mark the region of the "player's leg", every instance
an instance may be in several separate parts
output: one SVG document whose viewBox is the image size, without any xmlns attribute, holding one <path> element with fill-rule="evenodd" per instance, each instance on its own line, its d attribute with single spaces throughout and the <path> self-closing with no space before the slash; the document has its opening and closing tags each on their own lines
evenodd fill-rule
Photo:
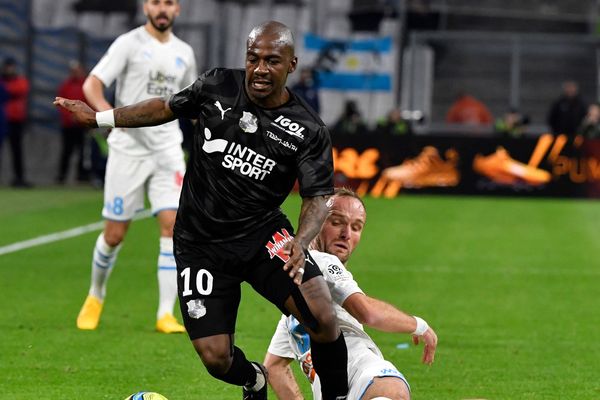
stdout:
<svg viewBox="0 0 600 400">
<path fill-rule="evenodd" d="M 174 244 L 177 265 L 179 302 L 186 329 L 197 353 L 208 371 L 214 377 L 227 383 L 245 387 L 245 399 L 266 399 L 266 373 L 261 365 L 247 360 L 242 350 L 235 346 L 233 336 L 241 292 L 240 285 L 243 279 L 237 275 L 243 270 L 239 265 L 240 253 L 248 248 L 235 249 L 235 245 L 203 243 L 197 244 L 179 237 L 175 237 Z"/>
<path fill-rule="evenodd" d="M 350 388 L 348 398 L 363 400 L 381 399 L 402 400 L 410 400 L 410 387 L 405 377 L 397 369 L 393 364 L 383 358 L 380 351 L 372 340 L 362 337 L 354 336 L 348 338 L 349 373 L 351 377 L 349 384 Z"/>
<path fill-rule="evenodd" d="M 286 258 L 273 249 L 281 249 L 292 231 L 288 221 L 280 221 L 276 228 L 273 228 L 262 246 L 263 251 L 257 256 L 256 268 L 248 281 L 257 291 L 287 314 L 291 313 L 303 324 L 310 336 L 311 342 L 313 365 L 317 373 L 321 378 L 322 391 L 324 400 L 344 399 L 348 391 L 347 358 L 347 350 L 344 339 L 336 320 L 330 293 L 318 267 L 308 253 L 302 285 L 298 287 L 283 270 L 284 260 Z"/>
<path fill-rule="evenodd" d="M 95 244 L 92 257 L 92 263 L 91 280 L 89 292 L 77 318 L 77 328 L 85 330 L 91 330 L 96 329 L 101 315 L 106 292 L 107 283 L 112 271 L 121 247 L 121 243 L 129 226 L 129 221 L 122 222 L 106 220 L 104 230 L 98 237 Z"/>
<path fill-rule="evenodd" d="M 157 216 L 160 232 L 159 246 L 158 267 L 157 273 L 159 292 L 159 299 L 156 328 L 159 332 L 166 333 L 180 333 L 185 332 L 185 328 L 175 318 L 173 314 L 174 307 L 177 296 L 177 276 L 176 265 L 173 250 L 173 227 L 175 222 L 176 214 L 176 210 L 162 210 Z"/>
<path fill-rule="evenodd" d="M 163 151 L 154 157 L 155 161 L 154 171 L 148 183 L 148 194 L 153 214 L 157 216 L 160 233 L 157 272 L 159 295 L 156 329 L 163 333 L 176 333 L 185 332 L 183 325 L 179 324 L 173 315 L 173 311 L 177 295 L 177 276 L 176 265 L 173 250 L 173 229 L 175 222 L 183 176 L 185 172 L 185 165 L 181 148 L 177 147 Z"/>
<path fill-rule="evenodd" d="M 88 295 L 80 312 L 77 319 L 77 325 L 79 329 L 91 330 L 96 329 L 100 318 L 106 293 L 106 286 L 132 218 L 136 211 L 143 208 L 144 192 L 144 183 L 148 175 L 148 168 L 145 162 L 115 154 L 111 154 L 108 161 L 104 194 L 104 206 L 102 214 L 105 219 L 105 229 L 97 238 L 92 257 L 91 283 Z"/>
<path fill-rule="evenodd" d="M 392 400 L 410 400 L 410 392 L 406 383 L 402 380 L 396 377 L 374 377 L 372 383 L 361 398 L 361 400 L 370 400 L 380 398 L 384 398 Z"/>
<path fill-rule="evenodd" d="M 285 303 L 286 308 L 303 324 L 311 339 L 311 355 L 314 368 L 320 378 L 322 395 L 324 400 L 345 398 L 344 396 L 348 393 L 347 349 L 344 337 L 337 323 L 330 293 L 322 276 L 315 276 L 311 278 L 307 273 L 312 269 L 318 270 L 313 261 L 313 265 L 307 262 L 305 268 L 305 276 L 299 290 L 295 290 Z"/>
<path fill-rule="evenodd" d="M 245 355 L 241 349 L 234 345 L 234 335 L 221 334 L 195 339 L 192 342 L 196 350 L 207 370 L 212 376 L 227 383 L 238 386 L 242 386 L 244 390 L 243 400 L 260 399 L 267 399 L 267 378 L 266 369 L 261 364 L 247 360 Z"/>
</svg>

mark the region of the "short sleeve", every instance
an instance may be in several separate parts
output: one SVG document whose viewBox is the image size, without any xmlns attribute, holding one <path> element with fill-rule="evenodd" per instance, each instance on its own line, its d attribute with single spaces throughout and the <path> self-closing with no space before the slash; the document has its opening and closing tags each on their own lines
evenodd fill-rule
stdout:
<svg viewBox="0 0 600 400">
<path fill-rule="evenodd" d="M 90 73 L 102 81 L 103 84 L 107 87 L 113 83 L 126 67 L 128 58 L 131 52 L 127 40 L 125 36 L 120 36 L 113 42 L 107 51 Z"/>
<path fill-rule="evenodd" d="M 352 274 L 347 270 L 337 257 L 327 257 L 327 266 L 321 268 L 324 278 L 327 283 L 331 293 L 333 301 L 341 306 L 349 296 L 355 293 L 363 293 L 357 283 L 354 279 Z"/>
<path fill-rule="evenodd" d="M 180 91 L 171 96 L 168 101 L 169 107 L 176 116 L 180 118 L 188 118 L 192 119 L 197 118 L 200 111 L 202 86 L 203 86 L 203 82 L 200 77 L 197 80 Z"/>
<path fill-rule="evenodd" d="M 299 192 L 302 197 L 312 197 L 322 195 L 328 195 L 333 193 L 333 169 L 332 146 L 329 132 L 325 126 L 320 126 L 315 136 L 309 136 L 310 140 L 303 148 L 298 157 L 298 170 Z"/>
<path fill-rule="evenodd" d="M 274 333 L 268 348 L 268 352 L 274 355 L 285 358 L 293 359 L 297 358 L 296 357 L 293 352 L 290 344 L 288 330 L 286 326 L 287 319 L 283 314 L 280 320 Z"/>
</svg>

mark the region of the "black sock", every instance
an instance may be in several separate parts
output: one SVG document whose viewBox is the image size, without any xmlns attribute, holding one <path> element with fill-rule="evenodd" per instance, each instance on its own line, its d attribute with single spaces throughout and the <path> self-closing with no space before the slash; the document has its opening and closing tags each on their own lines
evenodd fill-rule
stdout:
<svg viewBox="0 0 600 400">
<path fill-rule="evenodd" d="M 311 354 L 314 368 L 320 379 L 323 400 L 336 400 L 336 398 L 345 398 L 348 392 L 348 381 L 347 366 L 348 360 L 346 343 L 342 332 L 334 342 L 326 343 L 318 343 L 311 339 Z"/>
<path fill-rule="evenodd" d="M 230 369 L 223 375 L 219 376 L 212 374 L 215 378 L 219 379 L 227 383 L 239 386 L 253 386 L 256 382 L 257 376 L 257 372 L 251 362 L 247 360 L 242 350 L 235 346 L 233 348 L 233 359 Z"/>
</svg>

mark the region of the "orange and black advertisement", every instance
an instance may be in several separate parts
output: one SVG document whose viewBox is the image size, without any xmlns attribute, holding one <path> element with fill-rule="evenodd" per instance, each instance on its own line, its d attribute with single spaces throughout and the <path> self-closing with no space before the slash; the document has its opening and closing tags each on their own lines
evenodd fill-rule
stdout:
<svg viewBox="0 0 600 400">
<path fill-rule="evenodd" d="M 486 137 L 448 136 L 423 135 L 419 136 L 386 136 L 364 135 L 332 136 L 336 186 L 349 186 L 361 194 L 376 197 L 394 197 L 402 193 L 476 194 L 564 197 L 600 197 L 600 140 L 585 140 L 581 137 L 545 134 L 538 137 L 511 139 Z"/>
</svg>

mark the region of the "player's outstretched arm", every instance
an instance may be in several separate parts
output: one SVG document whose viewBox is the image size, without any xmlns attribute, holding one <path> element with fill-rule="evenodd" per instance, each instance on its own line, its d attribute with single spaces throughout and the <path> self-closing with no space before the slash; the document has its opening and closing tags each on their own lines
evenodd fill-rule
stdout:
<svg viewBox="0 0 600 400">
<path fill-rule="evenodd" d="M 418 344 L 421 339 L 425 345 L 423 357 L 423 363 L 430 364 L 433 362 L 437 345 L 437 336 L 424 320 L 418 317 L 411 316 L 383 301 L 368 296 L 362 293 L 354 293 L 345 300 L 342 306 L 361 323 L 371 327 L 385 332 L 400 333 L 408 333 L 413 334 L 413 343 Z"/>
<path fill-rule="evenodd" d="M 290 366 L 292 359 L 278 356 L 268 352 L 265 357 L 264 364 L 268 372 L 268 381 L 276 395 L 278 399 L 285 400 L 303 400 L 304 398 L 296 381 Z"/>
<path fill-rule="evenodd" d="M 159 125 L 173 120 L 176 118 L 165 99 L 159 98 L 153 98 L 132 105 L 97 113 L 84 102 L 77 100 L 66 99 L 61 97 L 56 97 L 53 104 L 64 108 L 72 113 L 75 120 L 80 124 L 87 127 L 139 127 Z"/>
<path fill-rule="evenodd" d="M 296 284 L 301 285 L 305 259 L 304 250 L 307 249 L 310 243 L 319 232 L 324 221 L 327 215 L 327 196 L 317 196 L 313 197 L 303 197 L 297 232 L 295 238 L 286 244 L 283 252 L 290 257 L 283 267 L 285 271 L 289 271 L 289 276 L 293 279 Z"/>
</svg>

